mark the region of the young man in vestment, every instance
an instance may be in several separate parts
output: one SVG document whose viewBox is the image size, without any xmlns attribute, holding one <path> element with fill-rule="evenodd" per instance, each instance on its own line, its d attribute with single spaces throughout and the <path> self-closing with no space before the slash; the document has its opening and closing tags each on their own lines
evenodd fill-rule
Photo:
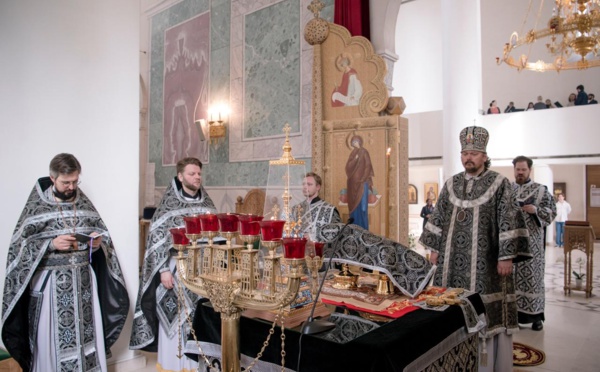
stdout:
<svg viewBox="0 0 600 372">
<path fill-rule="evenodd" d="M 123 276 L 111 238 L 103 221 L 90 200 L 79 188 L 81 168 L 79 161 L 71 154 L 62 153 L 55 156 L 50 163 L 50 176 L 38 179 L 15 228 L 8 251 L 7 266 L 2 312 L 2 339 L 11 356 L 18 362 L 24 371 L 107 371 L 106 359 L 111 347 L 120 335 L 129 310 L 129 301 Z M 76 234 L 84 237 L 77 239 Z"/>
<path fill-rule="evenodd" d="M 305 175 L 303 182 L 303 194 L 306 198 L 304 201 L 294 206 L 292 210 L 292 220 L 296 221 L 300 216 L 303 223 L 300 230 L 302 235 L 308 235 L 311 241 L 316 241 L 318 230 L 324 225 L 331 223 L 335 223 L 342 222 L 339 213 L 333 205 L 319 198 L 319 194 L 322 184 L 322 180 L 320 176 L 314 172 L 310 172 Z"/>
<path fill-rule="evenodd" d="M 457 174 L 447 180 L 441 192 L 435 209 L 420 238 L 421 245 L 431 250 L 430 261 L 438 265 L 434 279 L 434 286 L 461 288 L 480 293 L 485 307 L 487 326 L 480 335 L 480 360 L 479 371 L 512 371 L 512 334 L 518 331 L 517 314 L 513 273 L 513 263 L 532 257 L 527 245 L 527 234 L 510 181 L 496 172 L 489 170 L 490 162 L 486 150 L 489 134 L 483 127 L 470 126 L 460 131 L 461 159 L 465 171 Z"/>
<path fill-rule="evenodd" d="M 532 260 L 523 261 L 515 265 L 515 279 L 518 313 L 518 322 L 525 324 L 532 323 L 532 329 L 539 332 L 543 328 L 545 301 L 544 273 L 545 269 L 545 235 L 546 227 L 551 224 L 556 216 L 556 205 L 553 197 L 544 185 L 534 182 L 530 178 L 531 169 L 533 162 L 529 157 L 519 156 L 513 160 L 515 179 L 513 185 L 529 235 L 529 245 L 533 256 Z"/>
<path fill-rule="evenodd" d="M 151 221 L 135 311 L 130 345 L 130 349 L 139 349 L 158 353 L 157 366 L 158 371 L 191 371 L 197 369 L 197 362 L 184 356 L 177 358 L 178 346 L 184 347 L 190 329 L 186 317 L 192 318 L 199 297 L 190 291 L 179 281 L 176 266 L 176 253 L 169 229 L 184 226 L 183 217 L 196 214 L 216 213 L 216 209 L 211 199 L 202 186 L 202 164 L 198 159 L 189 157 L 179 161 L 176 166 L 177 174 L 168 187 Z M 184 314 L 178 314 L 178 303 L 182 303 Z M 184 293 L 181 299 L 179 293 Z"/>
</svg>

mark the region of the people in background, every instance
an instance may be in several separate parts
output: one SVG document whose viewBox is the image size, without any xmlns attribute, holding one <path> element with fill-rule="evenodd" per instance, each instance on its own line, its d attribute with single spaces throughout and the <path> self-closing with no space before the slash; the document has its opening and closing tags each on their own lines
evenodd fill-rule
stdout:
<svg viewBox="0 0 600 372">
<path fill-rule="evenodd" d="M 426 225 L 434 210 L 433 201 L 429 197 L 426 201 L 426 205 L 422 208 L 420 215 L 421 218 L 423 218 L 423 229 L 424 231 Z"/>
<path fill-rule="evenodd" d="M 556 247 L 563 247 L 564 243 L 564 230 L 565 222 L 568 220 L 568 216 L 571 212 L 571 207 L 569 203 L 565 199 L 565 197 L 562 193 L 558 195 L 558 200 L 556 203 L 556 208 L 557 212 L 555 222 L 556 229 L 555 244 Z"/>
<path fill-rule="evenodd" d="M 575 102 L 576 106 L 580 105 L 584 105 L 588 104 L 588 96 L 584 89 L 584 86 L 580 84 L 576 88 L 577 92 L 577 96 Z"/>
<path fill-rule="evenodd" d="M 513 186 L 529 235 L 529 246 L 534 259 L 520 262 L 515 264 L 515 279 L 518 314 L 518 322 L 524 324 L 532 324 L 533 331 L 539 331 L 543 329 L 545 302 L 545 290 L 544 283 L 546 227 L 551 224 L 556 216 L 556 207 L 554 198 L 545 185 L 534 182 L 530 178 L 533 162 L 529 157 L 519 156 L 513 159 L 515 180 Z"/>
<path fill-rule="evenodd" d="M 534 109 L 537 110 L 543 109 L 547 109 L 546 103 L 545 105 L 542 95 L 537 97 L 537 101 L 534 105 Z"/>
<path fill-rule="evenodd" d="M 107 371 L 107 355 L 122 331 L 129 311 L 129 300 L 123 275 L 110 234 L 94 205 L 79 187 L 81 170 L 80 162 L 71 154 L 62 153 L 55 156 L 50 162 L 49 176 L 38 179 L 19 218 L 8 249 L 7 269 L 4 289 L 2 323 L 2 339 L 9 352 L 25 371 L 41 372 L 46 371 Z"/>
<path fill-rule="evenodd" d="M 157 370 L 162 371 L 195 371 L 199 363 L 185 356 L 178 357 L 178 346 L 185 347 L 190 327 L 186 317 L 192 318 L 199 297 L 180 282 L 170 229 L 184 226 L 183 216 L 216 213 L 214 204 L 202 185 L 202 163 L 196 158 L 188 157 L 178 161 L 176 168 L 177 173 L 166 190 L 150 225 L 134 317 L 129 348 L 157 352 Z M 177 307 L 181 305 L 181 315 Z"/>
<path fill-rule="evenodd" d="M 528 111 L 536 109 L 534 107 L 534 106 L 533 102 L 529 102 L 529 103 L 525 111 Z"/>
<path fill-rule="evenodd" d="M 598 102 L 595 98 L 594 94 L 590 93 L 588 96 L 588 104 L 598 104 Z"/>
<path fill-rule="evenodd" d="M 499 114 L 501 113 L 499 108 L 498 108 L 495 100 L 493 100 L 489 105 L 489 107 L 487 111 L 487 114 Z"/>
<path fill-rule="evenodd" d="M 528 234 L 510 182 L 507 178 L 489 169 L 491 164 L 486 151 L 489 134 L 485 128 L 472 126 L 463 129 L 460 134 L 461 158 L 464 170 L 447 180 L 438 198 L 435 209 L 420 238 L 420 242 L 425 249 L 431 250 L 430 261 L 438 266 L 434 278 L 434 286 L 463 288 L 480 293 L 486 310 L 487 327 L 480 335 L 479 351 L 481 356 L 478 371 L 512 371 L 513 352 L 512 334 L 519 330 L 513 272 L 513 264 L 531 258 L 527 240 Z"/>
<path fill-rule="evenodd" d="M 556 108 L 550 99 L 546 99 L 545 102 L 546 108 Z"/>
<path fill-rule="evenodd" d="M 575 105 L 575 101 L 577 96 L 576 95 L 575 93 L 571 93 L 568 98 L 568 102 L 566 106 L 568 107 L 573 106 Z"/>
<path fill-rule="evenodd" d="M 517 109 L 514 106 L 514 102 L 512 101 L 511 100 L 506 108 L 505 107 L 504 113 L 508 113 L 513 112 Z"/>
</svg>

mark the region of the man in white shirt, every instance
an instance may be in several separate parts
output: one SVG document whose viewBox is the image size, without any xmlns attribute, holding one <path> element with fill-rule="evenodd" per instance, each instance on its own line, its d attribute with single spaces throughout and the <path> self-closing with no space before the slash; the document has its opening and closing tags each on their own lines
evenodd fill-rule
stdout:
<svg viewBox="0 0 600 372">
<path fill-rule="evenodd" d="M 556 230 L 555 247 L 563 247 L 564 243 L 564 229 L 565 223 L 568 219 L 568 215 L 571 213 L 571 207 L 569 203 L 565 199 L 564 194 L 558 194 L 558 200 L 556 206 L 557 213 L 555 221 Z"/>
</svg>

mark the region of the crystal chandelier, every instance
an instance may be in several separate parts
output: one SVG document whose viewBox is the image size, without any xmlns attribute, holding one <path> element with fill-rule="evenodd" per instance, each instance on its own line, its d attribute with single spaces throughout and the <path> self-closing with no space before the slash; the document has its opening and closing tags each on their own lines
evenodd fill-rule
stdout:
<svg viewBox="0 0 600 372">
<path fill-rule="evenodd" d="M 552 70 L 559 72 L 562 70 L 583 69 L 600 66 L 600 59 L 598 55 L 600 51 L 600 0 L 555 0 L 555 5 L 552 17 L 548 20 L 546 29 L 531 29 L 521 37 L 516 31 L 512 33 L 509 42 L 505 44 L 502 58 L 497 58 L 497 64 L 504 63 L 519 70 L 523 69 L 542 72 Z M 542 39 L 546 40 L 545 46 L 552 60 L 548 62 L 541 59 L 530 63 L 529 58 L 532 46 L 535 42 Z M 528 50 L 515 59 L 511 54 L 515 49 L 520 47 L 524 50 L 528 46 Z M 524 22 L 526 22 L 534 0 L 530 0 L 529 7 Z M 542 0 L 537 17 L 536 24 L 540 17 L 543 4 Z"/>
</svg>

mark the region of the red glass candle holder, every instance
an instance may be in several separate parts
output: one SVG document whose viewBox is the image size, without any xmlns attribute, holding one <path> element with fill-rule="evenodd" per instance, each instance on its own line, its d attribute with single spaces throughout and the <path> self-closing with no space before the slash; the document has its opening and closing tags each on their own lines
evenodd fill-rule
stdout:
<svg viewBox="0 0 600 372">
<path fill-rule="evenodd" d="M 315 250 L 315 255 L 318 257 L 323 257 L 323 251 L 325 243 L 321 242 L 314 242 Z"/>
<path fill-rule="evenodd" d="M 240 224 L 241 230 L 241 235 L 259 235 L 261 227 L 259 223 L 263 218 L 263 216 L 259 216 L 250 214 L 241 214 L 243 215 L 238 215 L 238 219 Z"/>
<path fill-rule="evenodd" d="M 191 216 L 187 216 L 183 218 L 184 220 L 186 232 L 188 234 L 200 234 L 202 230 L 199 216 L 197 215 L 193 215 Z"/>
<path fill-rule="evenodd" d="M 182 227 L 183 228 L 174 228 L 170 229 L 170 232 L 172 236 L 173 244 L 178 245 L 188 245 L 190 242 L 186 235 L 186 229 Z"/>
<path fill-rule="evenodd" d="M 307 240 L 306 238 L 283 238 L 284 252 L 284 258 L 289 259 L 301 259 L 305 258 L 305 248 Z"/>
<path fill-rule="evenodd" d="M 260 234 L 260 226 L 259 222 L 263 220 L 263 216 L 259 216 L 252 214 L 241 214 L 237 216 L 240 223 L 240 228 L 241 232 L 240 235 L 256 235 Z"/>
<path fill-rule="evenodd" d="M 262 241 L 272 241 L 281 239 L 283 234 L 283 229 L 286 221 L 280 220 L 269 220 L 265 221 L 261 221 L 259 222 L 261 230 L 262 236 Z"/>
<path fill-rule="evenodd" d="M 217 215 L 213 214 L 204 214 L 199 216 L 201 223 L 201 227 L 202 231 L 207 232 L 215 232 L 219 231 L 219 221 Z"/>
<path fill-rule="evenodd" d="M 222 213 L 217 215 L 219 221 L 220 227 L 220 231 L 223 232 L 237 232 L 239 228 L 238 215 L 234 214 L 224 213 Z"/>
</svg>

